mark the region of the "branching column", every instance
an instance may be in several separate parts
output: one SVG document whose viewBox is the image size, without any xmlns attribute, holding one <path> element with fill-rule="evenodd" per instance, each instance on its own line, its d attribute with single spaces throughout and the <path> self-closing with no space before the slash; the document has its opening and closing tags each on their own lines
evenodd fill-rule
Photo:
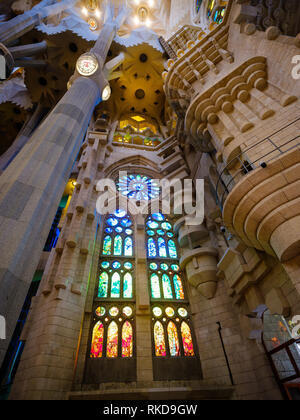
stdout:
<svg viewBox="0 0 300 420">
<path fill-rule="evenodd" d="M 89 123 L 94 107 L 101 99 L 101 94 L 107 83 L 102 74 L 103 64 L 112 41 L 122 20 L 126 15 L 122 12 L 118 19 L 105 24 L 93 49 L 99 60 L 99 69 L 91 78 L 77 77 L 69 90 L 50 114 L 34 133 L 32 137 L 12 163 L 4 172 L 0 178 L 0 248 L 1 252 L 0 273 L 0 314 L 5 316 L 7 324 L 7 340 L 0 340 L 0 363 L 3 358 L 13 331 L 35 270 L 63 192 Z"/>
</svg>

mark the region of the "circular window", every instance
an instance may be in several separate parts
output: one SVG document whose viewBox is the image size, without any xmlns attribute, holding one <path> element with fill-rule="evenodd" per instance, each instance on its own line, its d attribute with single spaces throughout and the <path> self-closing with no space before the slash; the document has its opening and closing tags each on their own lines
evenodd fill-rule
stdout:
<svg viewBox="0 0 300 420">
<path fill-rule="evenodd" d="M 119 309 L 117 307 L 113 307 L 109 310 L 109 313 L 112 317 L 116 317 L 119 313 Z"/>
<path fill-rule="evenodd" d="M 123 310 L 123 314 L 127 317 L 131 317 L 133 312 L 131 307 L 127 306 L 128 307 L 124 307 Z"/>
<path fill-rule="evenodd" d="M 179 308 L 178 311 L 178 313 L 181 317 L 186 318 L 188 314 L 187 310 L 184 308 Z"/>
<path fill-rule="evenodd" d="M 153 308 L 153 313 L 155 317 L 160 317 L 162 314 L 162 309 L 158 307 L 154 307 L 156 308 Z"/>
<path fill-rule="evenodd" d="M 107 310 L 103 307 L 98 307 L 95 312 L 98 317 L 103 317 L 105 315 L 106 311 Z"/>
<path fill-rule="evenodd" d="M 167 316 L 171 318 L 172 317 L 175 315 L 175 312 L 173 308 L 171 307 L 166 308 L 166 312 L 165 310 Z"/>
</svg>

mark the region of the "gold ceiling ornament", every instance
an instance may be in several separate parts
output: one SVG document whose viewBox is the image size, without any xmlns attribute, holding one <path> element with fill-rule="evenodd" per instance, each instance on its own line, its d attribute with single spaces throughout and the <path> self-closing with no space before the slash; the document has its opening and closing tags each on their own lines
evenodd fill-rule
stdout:
<svg viewBox="0 0 300 420">
<path fill-rule="evenodd" d="M 146 21 L 148 17 L 149 13 L 148 9 L 144 6 L 138 8 L 137 14 L 141 23 L 146 22 Z"/>
</svg>

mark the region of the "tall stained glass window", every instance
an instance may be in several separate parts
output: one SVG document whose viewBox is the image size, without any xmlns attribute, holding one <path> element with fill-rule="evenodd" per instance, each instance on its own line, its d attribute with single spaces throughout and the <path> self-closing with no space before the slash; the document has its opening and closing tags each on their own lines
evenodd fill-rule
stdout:
<svg viewBox="0 0 300 420">
<path fill-rule="evenodd" d="M 133 270 L 134 266 L 133 262 L 134 252 L 133 223 L 130 217 L 123 210 L 119 210 L 110 215 L 106 219 L 104 229 L 104 237 L 102 247 L 102 254 L 99 265 L 99 275 L 98 292 L 97 297 L 100 299 L 133 299 L 134 288 L 133 287 Z"/>
<path fill-rule="evenodd" d="M 161 213 L 151 215 L 146 222 L 147 248 L 148 264 L 150 276 L 150 291 L 152 299 L 167 300 L 185 300 L 185 294 L 182 274 L 178 262 L 179 256 L 172 223 Z"/>
<path fill-rule="evenodd" d="M 94 315 L 91 340 L 90 358 L 95 358 L 100 359 L 105 357 L 111 359 L 123 358 L 121 359 L 132 358 L 134 354 L 134 252 L 134 232 L 132 218 L 123 210 L 118 210 L 105 218 L 103 229 L 103 238 L 100 255 L 98 271 L 98 278 L 95 296 L 94 307 Z"/>
<path fill-rule="evenodd" d="M 153 305 L 152 310 L 152 323 L 153 343 L 154 347 L 153 354 L 158 358 L 168 357 L 173 358 L 195 357 L 195 353 L 192 332 L 191 323 L 187 307 L 188 303 L 184 285 L 184 278 L 179 263 L 179 254 L 173 227 L 172 221 L 162 214 L 157 212 L 146 219 L 146 248 L 148 260 L 149 280 L 149 286 L 151 300 Z"/>
</svg>

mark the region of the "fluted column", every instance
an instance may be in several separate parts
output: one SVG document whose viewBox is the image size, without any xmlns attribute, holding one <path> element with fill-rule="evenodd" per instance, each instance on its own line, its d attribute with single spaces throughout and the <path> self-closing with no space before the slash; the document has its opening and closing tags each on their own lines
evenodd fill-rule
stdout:
<svg viewBox="0 0 300 420">
<path fill-rule="evenodd" d="M 103 28 L 93 50 L 99 60 L 99 69 L 91 78 L 83 77 L 78 77 L 73 83 L 70 89 L 36 131 L 19 154 L 4 172 L 0 178 L 0 250 L 1 254 L 0 269 L 0 314 L 6 316 L 7 328 L 7 340 L 0 340 L 0 362 L 2 361 L 17 320 L 49 231 L 63 192 L 89 123 L 95 106 L 101 99 L 101 94 L 107 83 L 102 74 L 103 63 L 108 50 L 118 28 L 122 21 L 114 21 L 110 21 Z M 126 17 L 125 12 L 120 15 Z"/>
</svg>

